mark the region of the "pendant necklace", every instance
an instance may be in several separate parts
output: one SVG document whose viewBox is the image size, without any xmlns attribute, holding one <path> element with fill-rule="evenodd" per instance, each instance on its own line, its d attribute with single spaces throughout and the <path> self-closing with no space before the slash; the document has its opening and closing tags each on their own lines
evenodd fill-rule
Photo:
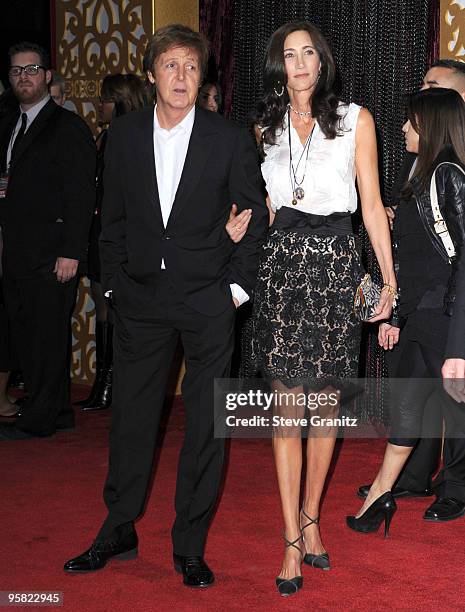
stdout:
<svg viewBox="0 0 465 612">
<path fill-rule="evenodd" d="M 289 163 L 289 169 L 292 193 L 293 197 L 291 203 L 293 206 L 297 206 L 298 201 L 303 200 L 305 196 L 305 192 L 301 185 L 303 184 L 305 177 L 310 146 L 314 125 L 308 136 L 299 159 L 295 168 L 294 167 L 292 155 L 291 128 L 290 108 L 291 108 L 289 104 L 288 113 L 288 127 L 289 149 L 290 162 Z M 303 158 L 305 153 L 305 165 L 303 175 L 300 181 L 297 178 L 299 166 Z"/>
</svg>

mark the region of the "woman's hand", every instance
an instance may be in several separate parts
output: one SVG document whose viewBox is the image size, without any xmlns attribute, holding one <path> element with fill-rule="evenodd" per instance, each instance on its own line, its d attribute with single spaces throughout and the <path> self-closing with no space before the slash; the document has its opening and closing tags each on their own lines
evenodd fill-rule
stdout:
<svg viewBox="0 0 465 612">
<path fill-rule="evenodd" d="M 228 221 L 226 225 L 226 231 L 233 242 L 238 243 L 244 236 L 247 230 L 252 214 L 252 209 L 246 209 L 239 214 L 237 214 L 237 205 L 233 203 Z"/>
<path fill-rule="evenodd" d="M 385 211 L 388 221 L 391 230 L 393 230 L 393 225 L 395 217 L 395 211 L 394 207 L 391 207 L 387 206 L 386 208 L 385 206 Z"/>
<path fill-rule="evenodd" d="M 373 323 L 381 320 L 385 321 L 390 318 L 392 312 L 394 297 L 387 286 L 384 286 L 381 292 L 380 299 L 376 307 L 375 311 L 375 315 L 367 321 Z M 395 286 L 393 289 L 395 290 Z"/>
<path fill-rule="evenodd" d="M 387 323 L 383 323 L 379 325 L 378 339 L 379 345 L 386 350 L 392 350 L 393 348 L 399 341 L 400 329 L 394 326 Z"/>
<path fill-rule="evenodd" d="M 443 386 L 446 392 L 455 400 L 460 403 L 465 402 L 465 360 L 458 358 L 450 358 L 445 360 L 441 372 L 443 380 Z"/>
</svg>

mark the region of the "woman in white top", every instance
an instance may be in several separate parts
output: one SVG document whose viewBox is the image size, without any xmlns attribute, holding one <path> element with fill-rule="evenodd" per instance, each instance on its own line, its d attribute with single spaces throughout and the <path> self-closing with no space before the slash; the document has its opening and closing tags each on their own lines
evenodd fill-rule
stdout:
<svg viewBox="0 0 465 612">
<path fill-rule="evenodd" d="M 262 170 L 266 184 L 272 226 L 262 254 L 254 308 L 255 341 L 254 351 L 259 369 L 270 382 L 273 390 L 284 393 L 274 408 L 274 417 L 303 415 L 305 408 L 300 407 L 299 394 L 327 387 L 326 381 L 341 377 L 357 377 L 360 325 L 353 312 L 354 294 L 363 274 L 353 236 L 350 215 L 357 209 L 356 177 L 361 198 L 363 219 L 378 261 L 385 285 L 373 321 L 390 317 L 396 287 L 388 225 L 380 195 L 374 122 L 368 111 L 354 104 L 342 105 L 333 92 L 335 66 L 328 43 L 314 25 L 304 22 L 294 22 L 280 27 L 272 36 L 268 45 L 264 73 L 264 95 L 255 117 L 264 159 Z M 282 569 L 276 581 L 280 593 L 285 596 L 297 592 L 303 584 L 300 567 L 302 561 L 316 568 L 329 569 L 329 557 L 321 541 L 318 524 L 320 499 L 333 451 L 337 427 L 310 433 L 307 445 L 307 469 L 303 505 L 299 514 L 302 458 L 301 430 L 284 424 L 274 430 L 273 445 L 284 519 L 286 548 Z M 317 415 L 327 417 L 337 416 L 338 404 L 332 398 L 326 407 L 319 406 Z"/>
</svg>

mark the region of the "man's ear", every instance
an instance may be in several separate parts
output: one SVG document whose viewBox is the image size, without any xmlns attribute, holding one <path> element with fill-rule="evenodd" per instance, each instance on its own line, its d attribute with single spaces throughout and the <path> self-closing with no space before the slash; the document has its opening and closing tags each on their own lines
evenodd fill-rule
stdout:
<svg viewBox="0 0 465 612">
<path fill-rule="evenodd" d="M 151 84 L 155 85 L 155 78 L 151 71 L 147 71 L 147 77 Z"/>
<path fill-rule="evenodd" d="M 50 83 L 52 79 L 52 72 L 50 70 L 46 70 L 45 74 L 46 78 L 46 82 L 47 86 L 51 84 Z"/>
</svg>

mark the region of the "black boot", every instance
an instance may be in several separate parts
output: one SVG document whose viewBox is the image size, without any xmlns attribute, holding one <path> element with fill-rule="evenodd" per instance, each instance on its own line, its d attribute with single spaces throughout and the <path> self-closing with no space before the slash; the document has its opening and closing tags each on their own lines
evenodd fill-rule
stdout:
<svg viewBox="0 0 465 612">
<path fill-rule="evenodd" d="M 88 402 L 81 408 L 87 411 L 94 410 L 101 410 L 111 407 L 112 397 L 113 363 L 113 324 L 105 323 L 104 346 L 103 362 L 101 369 L 101 374 L 99 380 L 99 384 L 96 388 L 94 397 L 92 402 Z"/>
<path fill-rule="evenodd" d="M 95 329 L 96 357 L 96 372 L 93 384 L 90 393 L 86 399 L 75 402 L 75 404 L 84 408 L 85 407 L 93 404 L 95 400 L 97 391 L 101 386 L 102 370 L 105 348 L 106 322 L 97 321 Z"/>
</svg>

